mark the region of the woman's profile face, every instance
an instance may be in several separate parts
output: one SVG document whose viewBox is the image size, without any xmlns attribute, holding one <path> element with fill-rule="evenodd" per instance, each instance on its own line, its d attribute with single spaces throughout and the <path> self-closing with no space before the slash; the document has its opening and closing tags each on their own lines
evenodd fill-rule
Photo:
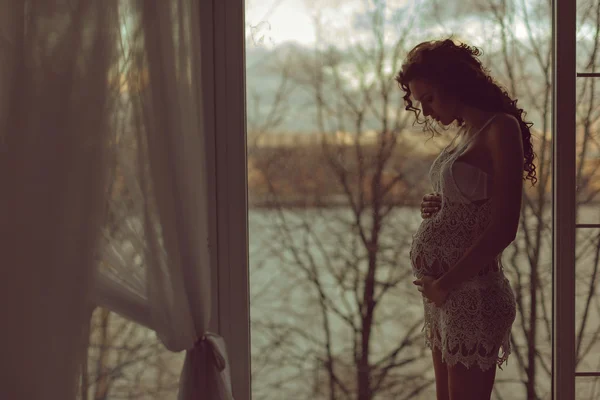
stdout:
<svg viewBox="0 0 600 400">
<path fill-rule="evenodd" d="M 408 85 L 414 102 L 419 105 L 424 115 L 429 116 L 433 119 L 444 125 L 450 125 L 459 115 L 459 102 L 457 98 L 448 94 L 441 90 L 436 86 L 423 79 L 413 79 Z"/>
</svg>

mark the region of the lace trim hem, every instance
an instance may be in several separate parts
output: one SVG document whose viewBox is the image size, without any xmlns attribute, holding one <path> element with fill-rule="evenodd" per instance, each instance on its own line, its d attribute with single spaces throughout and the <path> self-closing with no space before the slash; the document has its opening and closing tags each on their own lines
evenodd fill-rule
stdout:
<svg viewBox="0 0 600 400">
<path fill-rule="evenodd" d="M 476 365 L 483 371 L 487 371 L 490 367 L 497 366 L 501 371 L 503 364 L 507 366 L 509 355 L 511 354 L 510 337 L 510 333 L 505 336 L 500 347 L 501 352 L 497 357 L 485 356 L 478 354 L 473 354 L 465 356 L 458 352 L 455 354 L 450 353 L 439 338 L 435 337 L 432 339 L 425 331 L 425 344 L 432 350 L 436 348 L 441 351 L 443 361 L 449 366 L 453 366 L 460 362 L 464 366 L 468 369 Z"/>
</svg>

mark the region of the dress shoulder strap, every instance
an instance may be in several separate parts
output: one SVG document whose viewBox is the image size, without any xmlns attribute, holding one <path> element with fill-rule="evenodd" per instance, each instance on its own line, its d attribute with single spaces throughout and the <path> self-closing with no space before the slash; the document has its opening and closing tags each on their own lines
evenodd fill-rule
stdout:
<svg viewBox="0 0 600 400">
<path fill-rule="evenodd" d="M 479 129 L 466 140 L 463 144 L 463 148 L 469 143 L 485 129 L 489 126 L 489 125 L 495 118 L 498 114 L 499 113 L 494 113 Z"/>
</svg>

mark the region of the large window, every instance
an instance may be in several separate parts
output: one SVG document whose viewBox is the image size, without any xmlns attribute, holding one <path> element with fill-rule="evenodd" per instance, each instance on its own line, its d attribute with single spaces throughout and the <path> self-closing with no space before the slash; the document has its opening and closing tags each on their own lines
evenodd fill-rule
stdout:
<svg viewBox="0 0 600 400">
<path fill-rule="evenodd" d="M 519 237 L 503 254 L 506 271 L 517 297 L 518 315 L 513 330 L 513 353 L 507 367 L 498 374 L 495 399 L 567 399 L 577 371 L 576 399 L 592 399 L 600 396 L 600 300 L 598 296 L 600 227 L 598 208 L 598 104 L 597 59 L 600 0 L 577 0 L 577 15 L 568 0 L 475 0 L 467 2 L 444 2 L 436 0 L 247 0 L 244 9 L 242 0 L 201 0 L 203 13 L 202 38 L 206 97 L 205 116 L 215 151 L 217 262 L 214 272 L 214 327 L 227 339 L 235 399 L 431 399 L 434 393 L 430 354 L 421 337 L 422 315 L 421 300 L 411 283 L 408 247 L 419 220 L 417 208 L 421 196 L 430 190 L 426 174 L 431 161 L 452 133 L 433 138 L 412 125 L 413 115 L 405 111 L 394 77 L 407 50 L 422 40 L 451 35 L 484 49 L 483 60 L 532 120 L 539 184 L 526 188 Z M 82 399 L 174 399 L 182 357 L 168 353 L 148 330 L 98 308 L 91 324 L 88 370 L 84 371 Z M 577 54 L 569 49 L 577 34 Z M 574 67 L 583 74 L 575 84 Z"/>
<path fill-rule="evenodd" d="M 414 115 L 405 111 L 394 78 L 407 51 L 421 40 L 451 36 L 483 48 L 483 62 L 527 112 L 527 119 L 532 121 L 539 183 L 525 190 L 521 228 L 516 242 L 505 251 L 504 264 L 517 298 L 518 316 L 513 329 L 513 353 L 507 367 L 498 374 L 495 398 L 551 398 L 552 386 L 552 95 L 553 68 L 552 7 L 547 1 L 478 1 L 464 3 L 429 1 L 280 1 L 254 0 L 246 2 L 246 62 L 251 314 L 252 392 L 255 399 L 285 398 L 348 399 L 431 399 L 434 391 L 430 354 L 421 338 L 422 308 L 420 299 L 412 284 L 408 248 L 419 219 L 418 206 L 421 196 L 431 190 L 426 174 L 432 159 L 454 132 L 433 139 L 413 126 Z M 587 335 L 585 343 L 595 343 L 594 335 Z"/>
</svg>

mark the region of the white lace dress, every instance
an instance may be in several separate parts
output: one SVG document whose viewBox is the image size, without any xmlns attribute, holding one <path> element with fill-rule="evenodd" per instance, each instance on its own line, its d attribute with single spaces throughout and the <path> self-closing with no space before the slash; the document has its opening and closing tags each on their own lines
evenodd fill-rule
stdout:
<svg viewBox="0 0 600 400">
<path fill-rule="evenodd" d="M 450 366 L 460 362 L 468 368 L 476 364 L 484 371 L 495 365 L 501 366 L 507 359 L 511 351 L 510 340 L 510 330 L 516 315 L 515 297 L 508 280 L 504 276 L 500 255 L 481 266 L 479 275 L 462 284 L 450 293 L 441 308 L 424 299 L 425 317 L 424 329 L 427 346 L 439 349 L 445 362 Z M 492 186 L 491 177 L 478 168 L 457 160 L 468 145 L 467 141 L 451 152 L 448 150 L 451 145 L 444 149 L 432 165 L 429 174 L 434 190 L 442 195 L 441 209 L 430 218 L 424 219 L 413 238 L 410 254 L 414 275 L 419 278 L 425 275 L 439 277 L 457 262 L 487 227 L 491 218 L 491 201 L 487 193 Z M 486 128 L 490 121 L 479 130 Z"/>
</svg>

